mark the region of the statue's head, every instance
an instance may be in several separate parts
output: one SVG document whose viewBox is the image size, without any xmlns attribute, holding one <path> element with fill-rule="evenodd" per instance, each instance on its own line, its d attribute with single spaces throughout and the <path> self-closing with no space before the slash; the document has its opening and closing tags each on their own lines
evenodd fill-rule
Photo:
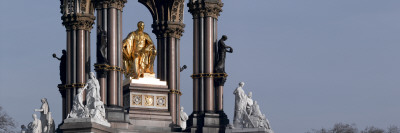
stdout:
<svg viewBox="0 0 400 133">
<path fill-rule="evenodd" d="M 145 26 L 143 21 L 139 21 L 137 25 L 139 31 L 143 31 L 144 30 L 144 26 Z"/>
<path fill-rule="evenodd" d="M 37 119 L 37 115 L 36 114 L 32 114 L 32 118 L 36 120 Z"/>
<path fill-rule="evenodd" d="M 89 74 L 91 79 L 94 79 L 95 77 L 95 76 L 94 72 L 90 72 L 90 74 Z"/>
<path fill-rule="evenodd" d="M 62 51 L 62 54 L 66 55 L 64 54 L 66 54 L 66 50 L 64 48 Z"/>
<path fill-rule="evenodd" d="M 181 111 L 185 110 L 183 109 L 185 108 L 181 106 Z"/>
<path fill-rule="evenodd" d="M 41 101 L 43 103 L 47 103 L 47 99 L 46 98 L 42 98 Z"/>
<path fill-rule="evenodd" d="M 225 41 L 226 40 L 228 39 L 226 35 L 222 35 L 222 38 L 221 39 Z"/>
<path fill-rule="evenodd" d="M 243 87 L 245 83 L 244 82 L 240 82 L 239 85 L 239 86 Z"/>
<path fill-rule="evenodd" d="M 252 92 L 249 92 L 248 97 L 251 98 L 252 98 Z"/>
</svg>

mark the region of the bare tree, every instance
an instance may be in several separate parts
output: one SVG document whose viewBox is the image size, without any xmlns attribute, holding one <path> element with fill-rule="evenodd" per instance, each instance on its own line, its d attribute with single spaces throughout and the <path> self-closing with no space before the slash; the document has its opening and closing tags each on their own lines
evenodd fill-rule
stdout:
<svg viewBox="0 0 400 133">
<path fill-rule="evenodd" d="M 393 125 L 389 127 L 388 128 L 386 132 L 384 129 L 377 128 L 373 126 L 366 127 L 364 130 L 362 130 L 359 132 L 355 124 L 350 124 L 336 123 L 332 129 L 327 129 L 323 128 L 318 130 L 314 129 L 312 129 L 312 130 L 305 133 L 400 133 L 400 128 L 394 125 Z"/>
<path fill-rule="evenodd" d="M 350 124 L 336 123 L 333 128 L 334 129 L 329 130 L 333 133 L 357 133 L 358 131 L 358 130 L 355 124 L 351 124 L 350 126 Z"/>
<path fill-rule="evenodd" d="M 384 133 L 384 130 L 382 129 L 377 128 L 373 126 L 369 126 L 371 127 L 367 127 L 362 131 L 360 132 L 362 133 Z"/>
<path fill-rule="evenodd" d="M 3 111 L 1 105 L 0 107 L 0 132 L 14 132 L 14 130 L 16 127 L 15 121 L 14 121 L 12 117 L 10 117 L 7 113 Z"/>
<path fill-rule="evenodd" d="M 388 126 L 387 133 L 400 133 L 400 129 L 396 126 L 394 125 L 391 125 L 389 128 Z"/>
</svg>

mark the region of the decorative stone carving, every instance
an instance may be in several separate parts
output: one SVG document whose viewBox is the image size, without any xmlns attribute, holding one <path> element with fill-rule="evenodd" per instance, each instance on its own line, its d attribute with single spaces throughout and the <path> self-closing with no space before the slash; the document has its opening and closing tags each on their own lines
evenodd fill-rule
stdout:
<svg viewBox="0 0 400 133">
<path fill-rule="evenodd" d="M 161 107 L 166 107 L 166 96 L 156 96 L 156 106 Z"/>
<path fill-rule="evenodd" d="M 180 115 L 181 122 L 180 125 L 183 131 L 184 130 L 186 129 L 186 124 L 187 126 L 186 122 L 188 119 L 188 115 L 183 111 L 184 109 L 185 108 L 181 106 Z"/>
<path fill-rule="evenodd" d="M 142 95 L 134 95 L 133 93 L 132 98 L 133 98 L 132 103 L 134 105 L 142 105 Z"/>
<path fill-rule="evenodd" d="M 63 85 L 67 84 L 66 83 L 66 50 L 64 50 L 66 49 L 62 50 L 62 56 L 59 58 L 57 57 L 55 53 L 53 53 L 53 58 L 55 58 L 59 60 L 60 62 L 59 69 L 60 71 L 59 76 L 60 74 L 60 79 Z"/>
<path fill-rule="evenodd" d="M 221 1 L 210 2 L 200 1 L 202 2 L 196 1 L 189 1 L 188 5 L 189 9 L 189 11 L 193 16 L 195 18 L 207 16 L 212 17 L 217 19 L 220 14 L 220 12 L 222 12 L 223 3 L 219 2 Z"/>
<path fill-rule="evenodd" d="M 73 107 L 71 111 L 68 115 L 66 120 L 63 121 L 67 123 L 70 122 L 95 122 L 106 126 L 110 126 L 110 125 L 105 118 L 105 111 L 104 104 L 101 100 L 100 93 L 100 85 L 93 72 L 90 72 L 90 78 L 84 87 L 85 88 L 79 88 L 78 90 L 78 94 L 75 95 L 73 102 Z M 87 104 L 83 106 L 83 91 L 86 90 L 86 100 Z"/>
<path fill-rule="evenodd" d="M 273 132 L 271 129 L 270 124 L 268 120 L 265 115 L 261 113 L 259 106 L 257 103 L 257 101 L 253 101 L 252 96 L 252 92 L 250 92 L 247 96 L 243 90 L 244 82 L 240 82 L 238 87 L 237 88 L 234 92 L 235 98 L 235 110 L 233 123 L 235 128 L 263 128 L 267 129 L 268 132 Z"/>
<path fill-rule="evenodd" d="M 97 9 L 104 8 L 115 8 L 122 11 L 123 8 L 125 3 L 128 1 L 126 0 L 97 0 L 95 1 L 94 2 L 95 6 Z"/>
<path fill-rule="evenodd" d="M 94 15 L 89 14 L 85 14 L 75 13 L 77 14 L 73 14 L 63 15 L 62 17 L 63 23 L 62 23 L 66 28 L 68 30 L 78 30 L 76 29 L 83 30 L 88 30 L 88 31 L 92 29 L 92 25 L 94 24 L 94 19 L 95 19 Z"/>
<path fill-rule="evenodd" d="M 145 103 L 144 101 L 145 105 L 146 106 L 154 106 L 154 96 L 150 95 L 146 95 L 144 96 L 145 98 Z"/>
<path fill-rule="evenodd" d="M 55 127 L 53 118 L 52 118 L 49 106 L 46 98 L 42 98 L 44 99 L 41 99 L 42 104 L 40 109 L 35 109 L 36 112 L 40 112 L 41 129 L 42 131 L 47 133 L 48 132 L 54 132 Z"/>
</svg>

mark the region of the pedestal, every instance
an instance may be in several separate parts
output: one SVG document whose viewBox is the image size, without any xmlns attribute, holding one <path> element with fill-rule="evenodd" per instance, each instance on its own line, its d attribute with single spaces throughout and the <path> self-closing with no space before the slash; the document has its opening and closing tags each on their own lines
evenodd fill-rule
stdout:
<svg viewBox="0 0 400 133">
<path fill-rule="evenodd" d="M 274 133 L 271 129 L 261 128 L 235 128 L 231 129 L 226 129 L 226 133 Z"/>
<path fill-rule="evenodd" d="M 188 123 L 188 124 L 190 127 L 185 130 L 185 131 L 193 133 L 225 133 L 225 130 L 227 126 L 228 123 L 229 125 L 229 120 L 224 112 L 220 111 L 222 112 L 212 113 L 194 113 L 190 116 Z"/>
<path fill-rule="evenodd" d="M 168 93 L 170 92 L 167 85 L 165 81 L 161 81 L 151 76 L 153 75 L 147 76 L 143 78 L 130 80 L 124 80 L 124 108 L 128 110 L 131 125 L 129 125 L 129 129 L 141 132 L 171 132 L 171 128 L 172 118 L 168 109 Z"/>
<path fill-rule="evenodd" d="M 65 119 L 63 124 L 60 127 L 63 133 L 74 133 L 79 132 L 86 133 L 84 132 L 90 133 L 94 132 L 99 133 L 112 133 L 116 131 L 110 127 L 110 123 L 97 121 L 91 118 L 67 118 L 69 119 Z"/>
</svg>

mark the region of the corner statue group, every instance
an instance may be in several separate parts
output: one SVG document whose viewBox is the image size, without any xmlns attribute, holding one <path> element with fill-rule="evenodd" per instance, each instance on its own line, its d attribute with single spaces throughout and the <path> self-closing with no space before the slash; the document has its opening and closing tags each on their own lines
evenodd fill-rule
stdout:
<svg viewBox="0 0 400 133">
<path fill-rule="evenodd" d="M 137 79 L 144 76 L 144 73 L 147 73 L 154 74 L 154 62 L 156 54 L 156 50 L 154 45 L 153 42 L 150 37 L 147 33 L 143 32 L 144 28 L 144 22 L 140 21 L 137 25 L 138 29 L 137 30 L 130 33 L 128 35 L 123 41 L 123 59 L 124 63 L 125 77 L 127 78 L 129 77 L 133 79 Z"/>
</svg>

